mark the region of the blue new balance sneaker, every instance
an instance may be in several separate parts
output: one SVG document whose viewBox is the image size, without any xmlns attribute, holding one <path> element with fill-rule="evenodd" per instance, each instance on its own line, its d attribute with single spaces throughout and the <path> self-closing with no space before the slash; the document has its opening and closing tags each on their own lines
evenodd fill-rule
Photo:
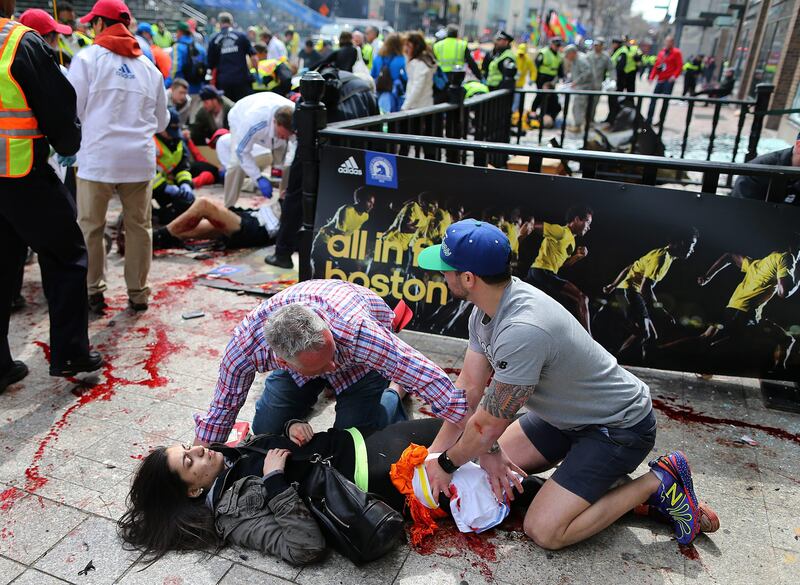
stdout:
<svg viewBox="0 0 800 585">
<path fill-rule="evenodd" d="M 673 524 L 678 543 L 684 545 L 690 544 L 700 531 L 700 521 L 701 517 L 697 498 L 694 492 L 693 483 L 690 468 L 685 456 L 681 451 L 673 451 L 649 463 L 650 468 L 656 472 L 661 477 L 661 484 L 650 500 L 659 512 L 670 518 Z"/>
</svg>

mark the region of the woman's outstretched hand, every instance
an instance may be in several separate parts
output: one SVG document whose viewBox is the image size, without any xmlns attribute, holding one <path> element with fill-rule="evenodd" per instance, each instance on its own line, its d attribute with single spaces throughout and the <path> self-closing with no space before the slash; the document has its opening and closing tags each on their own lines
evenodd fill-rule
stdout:
<svg viewBox="0 0 800 585">
<path fill-rule="evenodd" d="M 288 433 L 290 440 L 299 446 L 302 446 L 309 442 L 313 437 L 313 429 L 309 423 L 305 422 L 296 422 L 289 427 Z"/>
<path fill-rule="evenodd" d="M 279 471 L 283 472 L 285 468 L 286 462 L 291 453 L 288 449 L 272 449 L 268 451 L 264 461 L 262 473 L 265 476 L 275 471 Z"/>
</svg>

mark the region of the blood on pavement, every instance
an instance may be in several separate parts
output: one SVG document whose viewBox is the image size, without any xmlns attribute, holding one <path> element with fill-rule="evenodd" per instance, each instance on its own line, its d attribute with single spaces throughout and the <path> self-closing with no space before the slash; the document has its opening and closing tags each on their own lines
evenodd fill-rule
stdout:
<svg viewBox="0 0 800 585">
<path fill-rule="evenodd" d="M 30 464 L 24 472 L 25 482 L 22 488 L 12 487 L 0 492 L 0 511 L 9 511 L 14 503 L 29 493 L 34 493 L 47 484 L 48 478 L 40 474 L 40 464 L 48 448 L 57 440 L 62 429 L 67 425 L 72 414 L 87 404 L 101 400 L 109 400 L 115 395 L 115 388 L 134 385 L 156 388 L 166 385 L 168 379 L 160 374 L 159 367 L 166 357 L 184 346 L 170 342 L 163 327 L 159 325 L 155 330 L 155 340 L 147 344 L 148 355 L 141 363 L 148 376 L 142 380 L 132 380 L 115 376 L 113 362 L 119 357 L 115 352 L 117 343 L 125 338 L 125 336 L 112 337 L 103 347 L 106 363 L 102 371 L 103 382 L 90 387 L 77 396 L 77 401 L 64 411 L 39 443 Z M 45 342 L 35 341 L 35 345 L 42 349 L 46 360 L 50 361 L 50 348 Z M 139 327 L 133 331 L 147 337 L 150 333 L 151 327 Z"/>
</svg>

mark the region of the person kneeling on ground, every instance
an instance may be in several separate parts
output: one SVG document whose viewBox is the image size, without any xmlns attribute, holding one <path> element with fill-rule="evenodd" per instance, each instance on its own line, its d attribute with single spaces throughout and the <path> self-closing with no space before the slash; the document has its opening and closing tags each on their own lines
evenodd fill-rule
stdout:
<svg viewBox="0 0 800 585">
<path fill-rule="evenodd" d="M 183 247 L 183 242 L 187 240 L 214 239 L 221 239 L 229 249 L 271 246 L 280 223 L 268 204 L 257 209 L 251 210 L 235 207 L 227 208 L 209 198 L 197 198 L 189 208 L 164 227 L 156 229 L 153 233 L 153 249 L 159 249 Z"/>
<path fill-rule="evenodd" d="M 417 262 L 422 269 L 442 272 L 453 296 L 475 304 L 469 323 L 469 345 L 456 386 L 465 389 L 472 413 L 463 429 L 446 422 L 430 449 L 442 455 L 425 463 L 433 496 L 450 493 L 451 475 L 461 466 L 477 457 L 490 477 L 497 499 L 514 498 L 512 485 L 519 487 L 519 476 L 559 466 L 533 499 L 524 519 L 524 532 L 542 548 L 560 549 L 589 538 L 644 502 L 672 520 L 678 544 L 689 544 L 701 530 L 703 509 L 695 494 L 689 463 L 679 450 L 650 461 L 651 471 L 620 487 L 613 487 L 642 463 L 655 445 L 656 421 L 648 386 L 621 366 L 556 300 L 529 284 L 510 275 L 511 245 L 503 232 L 489 223 L 466 219 L 449 226 L 441 244 L 430 246 L 421 252 Z M 526 403 L 530 410 L 517 419 L 516 414 Z"/>
</svg>

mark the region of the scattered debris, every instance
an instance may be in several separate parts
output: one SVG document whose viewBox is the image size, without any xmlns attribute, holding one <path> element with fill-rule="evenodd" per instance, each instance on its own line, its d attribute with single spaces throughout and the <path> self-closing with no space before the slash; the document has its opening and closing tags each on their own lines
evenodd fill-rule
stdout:
<svg viewBox="0 0 800 585">
<path fill-rule="evenodd" d="M 248 555 L 244 554 L 240 554 L 239 556 L 241 560 L 246 561 L 250 560 L 249 559 Z"/>
<path fill-rule="evenodd" d="M 88 575 L 89 571 L 93 571 L 97 569 L 96 568 L 93 564 L 93 560 L 90 560 L 86 566 L 85 567 L 85 568 L 78 572 L 78 576 L 84 575 Z"/>
<path fill-rule="evenodd" d="M 106 468 L 111 469 L 115 469 L 116 467 L 116 465 L 112 462 L 109 460 L 107 460 L 102 463 L 104 464 Z"/>
<path fill-rule="evenodd" d="M 187 320 L 204 317 L 205 313 L 201 310 L 197 310 L 195 311 L 187 312 L 182 314 L 182 319 Z"/>
<path fill-rule="evenodd" d="M 748 435 L 742 435 L 737 441 L 737 442 L 745 444 L 752 446 L 757 446 L 758 444 L 753 438 Z"/>
</svg>

